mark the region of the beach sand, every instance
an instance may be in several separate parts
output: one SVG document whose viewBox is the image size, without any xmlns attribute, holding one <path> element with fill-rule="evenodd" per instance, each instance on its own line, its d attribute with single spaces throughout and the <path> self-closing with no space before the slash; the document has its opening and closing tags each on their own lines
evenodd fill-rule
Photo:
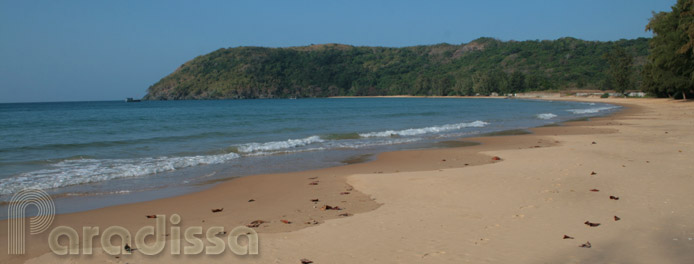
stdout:
<svg viewBox="0 0 694 264">
<path fill-rule="evenodd" d="M 155 223 L 145 215 L 177 213 L 181 216 L 181 231 L 190 226 L 224 226 L 226 231 L 259 219 L 267 222 L 254 229 L 259 233 L 260 249 L 259 255 L 237 256 L 228 249 L 221 255 L 172 256 L 169 252 L 170 240 L 165 251 L 153 257 L 137 254 L 116 257 L 107 255 L 96 245 L 93 255 L 57 256 L 49 251 L 47 243 L 48 232 L 27 237 L 27 254 L 19 256 L 0 251 L 0 263 L 169 263 L 173 262 L 234 263 L 300 263 L 300 258 L 319 263 L 694 263 L 694 107 L 694 103 L 655 99 L 591 99 L 596 101 L 621 104 L 628 108 L 612 116 L 533 129 L 533 134 L 463 139 L 483 144 L 472 146 L 382 153 L 375 161 L 304 172 L 250 176 L 223 182 L 208 190 L 176 197 L 57 216 L 53 226 L 66 225 L 81 231 L 82 226 L 122 226 L 134 233 L 141 227 Z M 7 248 L 7 230 L 0 227 L 0 247 Z M 340 206 L 343 211 L 321 210 L 323 205 Z M 211 213 L 212 208 L 225 208 L 221 213 Z M 586 226 L 585 221 L 601 224 L 596 227 Z M 589 241 L 592 248 L 578 247 Z M 306 224 L 313 219 L 320 224 Z M 562 239 L 567 234 L 575 239 Z"/>
</svg>

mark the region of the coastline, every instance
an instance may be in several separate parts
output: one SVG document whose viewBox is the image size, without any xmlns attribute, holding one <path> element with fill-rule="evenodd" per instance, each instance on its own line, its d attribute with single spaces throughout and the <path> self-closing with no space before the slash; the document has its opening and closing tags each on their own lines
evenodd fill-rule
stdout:
<svg viewBox="0 0 694 264">
<path fill-rule="evenodd" d="M 646 105 L 664 100 L 652 99 L 576 99 L 572 100 L 606 102 L 626 106 L 621 111 L 612 115 L 584 121 L 570 122 L 565 125 L 535 128 L 532 134 L 467 138 L 461 140 L 483 143 L 479 145 L 456 148 L 444 148 L 390 152 L 380 154 L 374 161 L 330 168 L 300 172 L 249 176 L 231 180 L 202 191 L 164 199 L 116 206 L 57 216 L 53 226 L 64 225 L 78 227 L 89 225 L 107 226 L 118 225 L 134 230 L 153 222 L 144 215 L 178 213 L 183 220 L 181 228 L 194 225 L 212 226 L 219 225 L 229 229 L 256 220 L 269 221 L 256 229 L 260 234 L 261 248 L 260 255 L 247 258 L 228 256 L 241 262 L 266 262 L 275 259 L 286 259 L 286 263 L 297 261 L 296 255 L 310 249 L 296 248 L 294 241 L 306 241 L 306 237 L 335 235 L 337 241 L 323 240 L 324 247 L 340 245 L 343 238 L 351 234 L 338 233 L 345 223 L 363 231 L 373 227 L 373 221 L 381 221 L 383 229 L 412 223 L 382 215 L 389 211 L 394 216 L 406 212 L 416 217 L 423 212 L 409 210 L 390 198 L 404 194 L 386 186 L 397 186 L 408 183 L 403 178 L 433 185 L 450 182 L 475 194 L 486 189 L 495 196 L 509 198 L 504 192 L 515 192 L 507 188 L 515 186 L 489 188 L 490 180 L 470 172 L 486 173 L 489 169 L 496 171 L 505 171 L 503 179 L 511 181 L 513 169 L 508 167 L 513 160 L 505 157 L 517 157 L 541 151 L 568 147 L 566 142 L 576 145 L 576 137 L 583 139 L 618 134 L 622 126 L 629 126 L 623 120 L 650 113 Z M 0 255 L 3 263 L 18 263 L 29 260 L 40 262 L 61 262 L 65 261 L 90 262 L 97 258 L 101 261 L 136 261 L 144 257 L 135 255 L 120 259 L 102 255 L 63 258 L 51 255 L 46 244 L 47 234 L 29 237 L 29 254 L 20 257 Z M 431 188 L 424 184 L 422 193 L 406 193 L 422 203 L 410 205 L 429 207 L 432 216 L 445 217 L 437 222 L 450 223 L 448 218 L 483 219 L 505 210 L 510 201 L 496 199 L 502 206 L 489 206 L 494 214 L 463 212 L 459 215 L 438 212 L 437 207 L 455 207 L 458 196 L 450 189 L 440 194 L 444 197 L 452 196 L 457 199 L 441 201 L 432 195 Z M 375 259 L 392 263 L 387 249 L 379 255 L 352 243 L 348 251 L 366 250 L 369 254 L 362 256 L 335 254 L 346 259 L 328 257 L 331 252 L 321 252 L 307 258 L 333 262 Z M 517 214 L 498 218 L 500 224 L 484 220 L 484 229 L 504 230 L 505 226 L 529 218 L 531 213 Z M 460 260 L 461 256 L 434 251 L 415 255 L 434 262 Z M 464 244 L 473 238 L 446 237 L 438 228 L 436 233 L 445 236 L 437 240 Z M 322 205 L 341 206 L 343 211 L 320 211 Z M 482 262 L 502 262 L 490 252 L 482 251 L 489 259 Z M 469 246 L 488 245 L 491 239 L 484 237 Z M 549 190 L 543 194 L 550 195 L 561 186 L 537 186 Z M 410 252 L 402 256 L 402 260 L 413 262 L 415 256 Z M 146 260 L 169 262 L 171 255 Z M 414 250 L 414 244 L 407 241 L 401 242 L 400 246 Z M 224 207 L 224 211 L 217 214 L 210 213 L 210 209 Z M 458 201 L 475 209 L 471 201 Z M 0 246 L 7 247 L 7 239 L 1 239 Z M 320 225 L 305 224 L 312 220 L 319 221 Z M 502 161 L 492 161 L 492 156 L 500 156 Z M 349 213 L 350 217 L 339 217 L 340 213 Z M 290 220 L 293 224 L 283 224 L 282 219 Z M 7 230 L 2 230 L 0 236 L 7 237 Z M 512 250 L 504 256 L 513 259 Z M 466 177 L 451 176 L 462 172 Z M 490 203 L 477 200 L 481 206 Z M 319 181 L 318 185 L 308 185 L 313 181 Z M 309 200 L 319 198 L 318 204 Z M 439 224 L 428 222 L 434 228 Z M 502 243 L 497 248 L 510 245 Z M 389 248 L 398 245 L 382 245 Z M 185 258 L 173 259 L 185 262 Z M 480 194 L 487 199 L 489 194 Z M 529 166 L 514 164 L 522 168 Z M 219 261 L 223 258 L 212 258 Z M 479 199 L 472 196 L 466 198 Z"/>
<path fill-rule="evenodd" d="M 428 96 L 408 95 L 387 95 L 383 96 L 331 96 L 326 98 L 470 98 L 501 99 L 506 99 L 509 97 L 503 96 Z"/>
</svg>

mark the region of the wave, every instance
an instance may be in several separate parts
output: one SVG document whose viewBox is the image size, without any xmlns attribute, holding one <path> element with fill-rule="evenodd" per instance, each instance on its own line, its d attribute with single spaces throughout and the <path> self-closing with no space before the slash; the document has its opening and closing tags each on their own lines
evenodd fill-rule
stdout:
<svg viewBox="0 0 694 264">
<path fill-rule="evenodd" d="M 546 120 L 551 119 L 556 117 L 558 116 L 552 113 L 541 113 L 543 114 L 539 114 L 535 116 L 540 119 L 544 119 Z"/>
<path fill-rule="evenodd" d="M 29 146 L 25 146 L 13 148 L 6 148 L 0 149 L 0 152 L 14 152 L 18 150 L 27 150 L 31 151 L 36 150 L 55 150 L 78 149 L 100 148 L 130 145 L 139 145 L 148 143 L 177 142 L 194 139 L 214 137 L 224 137 L 233 136 L 233 133 L 217 132 L 206 132 L 202 133 L 188 135 L 168 136 L 123 140 L 101 141 L 97 141 L 78 143 L 65 143 L 49 144 Z"/>
<path fill-rule="evenodd" d="M 462 123 L 401 130 L 390 130 L 378 132 L 331 134 L 320 136 L 315 135 L 303 138 L 259 143 L 248 143 L 229 146 L 223 149 L 196 155 L 192 153 L 181 156 L 169 156 L 126 159 L 99 159 L 88 156 L 73 156 L 55 160 L 41 161 L 42 164 L 49 162 L 44 169 L 21 173 L 0 180 L 0 195 L 8 195 L 25 188 L 53 189 L 70 186 L 102 182 L 117 179 L 146 176 L 202 165 L 219 164 L 245 156 L 261 156 L 326 150 L 331 149 L 357 149 L 378 146 L 411 143 L 423 140 L 423 138 L 413 136 L 422 134 L 448 132 L 471 127 L 483 127 L 489 124 L 480 120 L 468 123 Z M 405 138 L 392 138 L 393 135 L 400 136 L 409 136 Z"/>
<path fill-rule="evenodd" d="M 262 151 L 264 152 L 271 151 L 293 148 L 309 145 L 310 144 L 323 142 L 326 141 L 318 136 L 311 136 L 306 138 L 300 139 L 290 139 L 283 141 L 276 141 L 261 143 L 249 143 L 237 146 L 238 151 L 244 153 L 250 153 Z"/>
<path fill-rule="evenodd" d="M 400 130 L 391 130 L 376 132 L 360 133 L 359 135 L 364 138 L 375 137 L 381 137 L 404 136 L 412 136 L 430 133 L 439 133 L 448 131 L 457 130 L 470 127 L 483 127 L 489 124 L 489 123 L 480 120 L 468 123 L 449 124 L 440 126 L 436 126 L 420 128 L 415 128 Z"/>
<path fill-rule="evenodd" d="M 57 163 L 62 161 L 75 160 L 88 159 L 92 159 L 95 157 L 88 155 L 74 155 L 76 156 L 72 156 L 63 158 L 40 160 L 17 161 L 15 162 L 0 162 L 0 167 L 4 166 L 23 165 L 47 165 Z"/>
<path fill-rule="evenodd" d="M 332 141 L 324 141 L 322 146 L 318 147 L 294 149 L 280 149 L 269 151 L 259 151 L 243 154 L 246 156 L 265 156 L 283 154 L 287 154 L 309 152 L 333 149 L 357 149 L 369 147 L 400 144 L 411 143 L 423 140 L 422 138 L 399 138 L 391 139 L 386 139 L 363 141 L 356 140 L 340 141 L 336 140 Z"/>
<path fill-rule="evenodd" d="M 416 142 L 422 140 L 422 138 L 398 138 L 394 139 L 385 139 L 372 141 L 352 142 L 332 142 L 329 144 L 331 148 L 340 149 L 356 149 L 368 147 L 379 146 L 400 144 L 411 143 Z"/>
<path fill-rule="evenodd" d="M 358 134 L 360 133 L 338 133 L 334 134 L 329 134 L 321 137 L 328 140 L 335 140 L 354 139 L 359 139 L 362 137 Z"/>
<path fill-rule="evenodd" d="M 295 153 L 308 152 L 326 150 L 326 148 L 324 147 L 317 147 L 315 148 L 306 148 L 293 150 L 283 149 L 285 150 L 267 151 L 260 151 L 246 154 L 246 156 L 267 156 L 281 154 L 290 154 Z"/>
<path fill-rule="evenodd" d="M 0 179 L 0 195 L 11 194 L 23 189 L 28 188 L 50 189 L 75 185 L 93 183 L 122 178 L 138 177 L 201 165 L 217 164 L 241 157 L 236 152 L 217 155 L 173 157 L 142 158 L 138 159 L 85 159 L 65 160 L 50 166 L 51 168 L 24 173 L 8 178 Z"/>
<path fill-rule="evenodd" d="M 604 106 L 606 107 L 601 107 L 582 109 L 572 109 L 566 110 L 566 111 L 570 112 L 574 114 L 588 114 L 597 113 L 603 111 L 614 109 L 618 108 L 618 106 Z"/>
</svg>

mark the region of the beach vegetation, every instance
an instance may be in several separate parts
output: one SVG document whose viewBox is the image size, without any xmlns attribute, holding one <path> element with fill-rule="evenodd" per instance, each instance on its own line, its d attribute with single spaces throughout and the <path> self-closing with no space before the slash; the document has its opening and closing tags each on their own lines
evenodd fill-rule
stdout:
<svg viewBox="0 0 694 264">
<path fill-rule="evenodd" d="M 606 82 L 610 82 L 610 88 L 614 87 L 614 90 L 618 93 L 624 94 L 625 91 L 632 88 L 631 84 L 632 66 L 633 57 L 623 48 L 621 46 L 615 45 L 610 52 L 604 54 L 603 56 L 609 64 L 609 74 Z"/>
<path fill-rule="evenodd" d="M 660 97 L 684 98 L 691 97 L 694 91 L 694 0 L 678 0 L 670 12 L 664 12 L 654 13 L 646 27 L 647 31 L 653 31 L 653 37 L 649 41 L 649 55 L 642 71 L 644 89 L 650 93 Z"/>
</svg>

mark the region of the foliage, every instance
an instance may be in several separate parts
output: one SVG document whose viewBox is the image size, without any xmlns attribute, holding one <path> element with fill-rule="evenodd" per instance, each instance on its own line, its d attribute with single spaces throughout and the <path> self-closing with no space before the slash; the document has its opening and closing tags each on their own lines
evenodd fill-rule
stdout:
<svg viewBox="0 0 694 264">
<path fill-rule="evenodd" d="M 609 78 L 608 82 L 613 83 L 609 86 L 615 88 L 616 92 L 624 94 L 622 93 L 631 88 L 631 79 L 632 71 L 631 67 L 633 59 L 626 51 L 625 49 L 619 46 L 615 45 L 611 52 L 604 54 L 604 58 L 608 61 L 609 65 Z"/>
<path fill-rule="evenodd" d="M 653 38 L 649 41 L 650 51 L 647 62 L 643 69 L 642 73 L 645 90 L 660 97 L 672 97 L 679 95 L 686 99 L 687 94 L 691 95 L 694 91 L 694 55 L 693 50 L 694 42 L 694 0 L 678 0 L 676 4 L 672 6 L 672 12 L 654 13 L 645 29 L 654 32 Z"/>
<path fill-rule="evenodd" d="M 632 70 L 640 70 L 647 54 L 647 39 L 621 40 L 614 42 L 585 41 L 573 38 L 563 38 L 552 41 L 512 41 L 504 42 L 490 38 L 481 38 L 468 43 L 459 45 L 443 44 L 397 48 L 377 47 L 359 47 L 336 44 L 315 45 L 302 47 L 282 48 L 245 47 L 220 49 L 187 62 L 149 88 L 145 99 L 157 100 L 243 98 L 275 98 L 376 95 L 467 95 L 499 93 L 503 94 L 535 90 L 550 90 L 580 88 L 599 89 L 608 78 L 608 64 L 602 56 L 618 45 L 637 62 L 631 65 Z M 639 75 L 632 75 L 631 83 L 639 83 Z"/>
</svg>

